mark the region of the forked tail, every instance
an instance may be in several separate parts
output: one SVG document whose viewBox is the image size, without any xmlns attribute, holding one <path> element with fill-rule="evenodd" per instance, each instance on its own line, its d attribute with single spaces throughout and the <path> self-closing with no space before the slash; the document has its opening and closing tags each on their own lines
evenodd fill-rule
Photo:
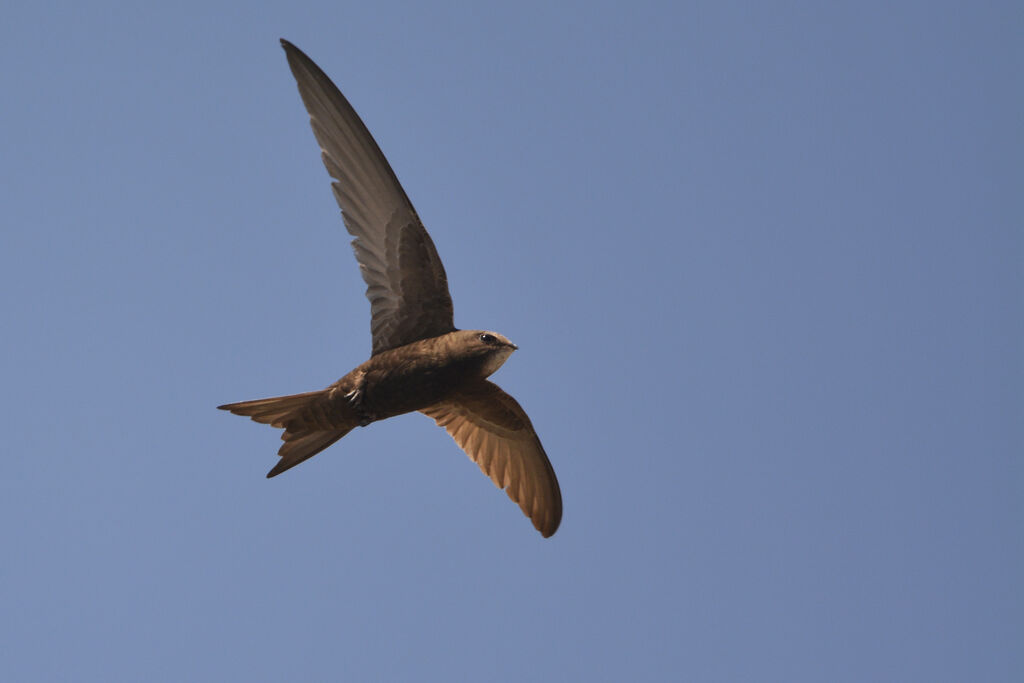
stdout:
<svg viewBox="0 0 1024 683">
<path fill-rule="evenodd" d="M 346 402 L 331 400 L 327 390 L 247 401 L 217 406 L 235 414 L 249 417 L 255 421 L 285 430 L 281 438 L 285 441 L 277 454 L 282 458 L 267 475 L 269 479 L 312 457 L 346 435 L 351 429 L 358 425 L 358 419 L 351 411 Z"/>
</svg>

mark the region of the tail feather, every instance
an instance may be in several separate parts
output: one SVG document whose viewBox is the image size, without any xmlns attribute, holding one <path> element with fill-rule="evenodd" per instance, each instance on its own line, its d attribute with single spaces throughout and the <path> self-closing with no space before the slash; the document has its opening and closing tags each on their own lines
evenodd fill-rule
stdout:
<svg viewBox="0 0 1024 683">
<path fill-rule="evenodd" d="M 236 415 L 247 416 L 257 422 L 280 428 L 284 428 L 295 413 L 306 407 L 314 400 L 324 395 L 326 391 L 322 390 L 313 392 L 254 400 L 221 405 L 218 409 L 227 410 Z"/>
<path fill-rule="evenodd" d="M 285 442 L 281 447 L 278 454 L 281 458 L 278 464 L 267 473 L 267 478 L 271 478 L 305 461 L 328 447 L 347 434 L 351 428 L 331 431 L 303 431 L 299 432 L 287 431 L 282 434 L 282 438 Z"/>
<path fill-rule="evenodd" d="M 269 479 L 305 461 L 339 440 L 358 424 L 358 418 L 346 413 L 347 404 L 331 402 L 326 390 L 320 391 L 227 404 L 217 407 L 238 415 L 250 417 L 254 421 L 284 429 L 281 439 L 285 440 L 278 453 L 282 460 L 266 475 Z"/>
</svg>

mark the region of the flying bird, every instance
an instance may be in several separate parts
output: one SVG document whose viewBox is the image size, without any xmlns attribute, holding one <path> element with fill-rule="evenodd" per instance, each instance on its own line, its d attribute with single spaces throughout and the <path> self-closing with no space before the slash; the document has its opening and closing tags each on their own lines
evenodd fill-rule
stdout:
<svg viewBox="0 0 1024 683">
<path fill-rule="evenodd" d="M 346 228 L 354 238 L 352 242 L 371 306 L 371 357 L 324 390 L 221 405 L 222 409 L 284 430 L 277 465 L 266 475 L 271 478 L 309 459 L 358 427 L 416 410 L 437 421 L 491 480 L 518 504 L 544 538 L 556 533 L 562 514 L 561 494 L 555 473 L 527 415 L 517 401 L 488 379 L 518 347 L 504 336 L 494 331 L 456 329 L 445 271 L 433 243 L 396 176 L 368 130 L 342 93 L 311 59 L 285 39 L 280 40 L 319 145 Z"/>
</svg>

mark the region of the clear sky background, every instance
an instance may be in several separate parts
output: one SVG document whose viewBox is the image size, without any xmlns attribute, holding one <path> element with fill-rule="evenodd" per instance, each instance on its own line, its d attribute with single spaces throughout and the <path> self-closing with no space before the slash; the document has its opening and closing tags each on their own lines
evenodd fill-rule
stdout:
<svg viewBox="0 0 1024 683">
<path fill-rule="evenodd" d="M 1024 670 L 1024 366 L 1022 9 L 1019 2 L 395 3 L 5 2 L 0 23 L 0 300 L 5 469 L 0 482 L 0 680 L 840 681 L 1018 681 Z M 528 409 L 561 480 L 566 512 L 560 531 L 547 541 L 428 418 L 413 414 L 356 431 L 325 453 L 270 482 L 279 432 L 213 409 L 220 403 L 322 388 L 369 355 L 369 304 L 278 37 L 289 38 L 319 63 L 353 102 L 393 165 L 446 262 L 459 327 L 498 329 L 521 347 L 494 378 Z"/>
</svg>

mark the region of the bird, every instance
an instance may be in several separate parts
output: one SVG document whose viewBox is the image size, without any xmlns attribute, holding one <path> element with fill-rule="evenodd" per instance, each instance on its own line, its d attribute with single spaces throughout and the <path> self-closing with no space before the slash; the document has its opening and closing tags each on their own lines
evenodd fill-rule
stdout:
<svg viewBox="0 0 1024 683">
<path fill-rule="evenodd" d="M 372 356 L 323 390 L 226 404 L 217 408 L 284 430 L 277 464 L 266 474 L 269 479 L 297 466 L 343 438 L 351 430 L 406 413 L 419 412 L 434 420 L 500 489 L 504 489 L 545 539 L 555 534 L 562 519 L 562 499 L 557 477 L 530 419 L 517 401 L 488 379 L 519 348 L 503 335 L 489 330 L 461 330 L 454 326 L 452 301 L 444 268 L 430 237 L 385 156 L 352 106 L 330 79 L 305 53 L 284 38 L 280 40 L 306 110 L 343 217 L 370 301 Z"/>
</svg>

